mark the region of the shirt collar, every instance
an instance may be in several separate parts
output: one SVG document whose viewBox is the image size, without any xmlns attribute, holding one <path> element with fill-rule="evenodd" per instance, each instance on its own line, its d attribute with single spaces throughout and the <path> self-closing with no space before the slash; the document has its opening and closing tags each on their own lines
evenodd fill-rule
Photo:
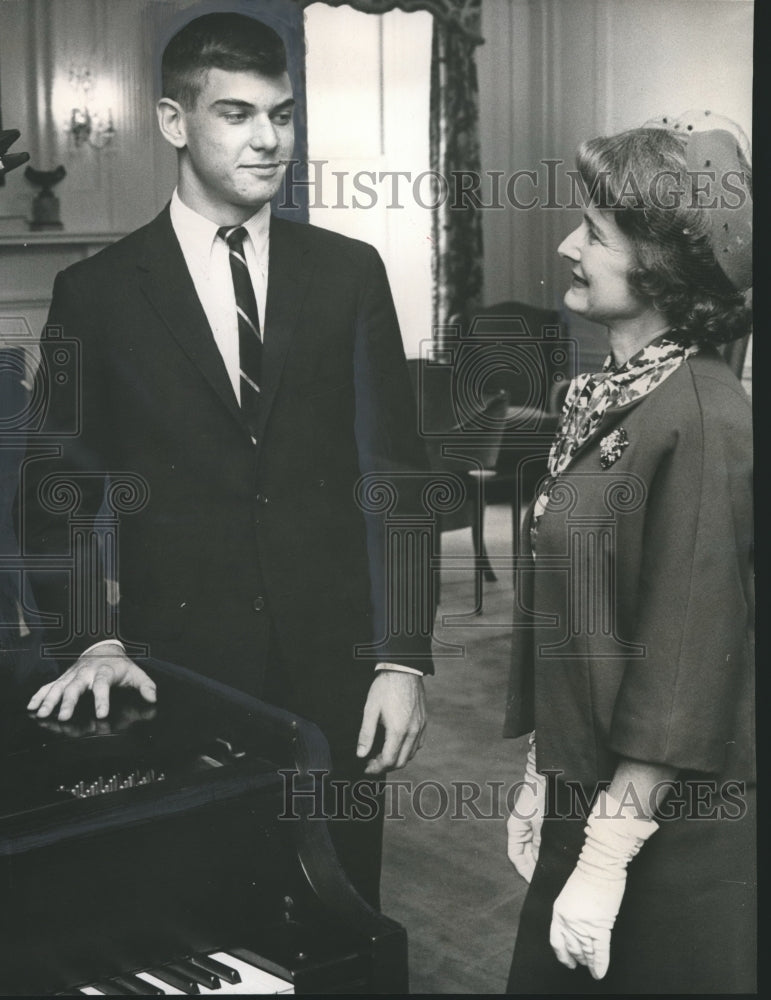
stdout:
<svg viewBox="0 0 771 1000">
<path fill-rule="evenodd" d="M 267 253 L 268 249 L 271 212 L 269 203 L 265 203 L 252 217 L 243 224 L 250 236 L 258 260 L 262 260 Z"/>
<path fill-rule="evenodd" d="M 184 204 L 175 188 L 171 198 L 170 211 L 172 225 L 182 247 L 186 251 L 209 257 L 220 226 L 206 218 Z M 258 260 L 262 260 L 268 251 L 270 220 L 270 204 L 266 203 L 251 217 L 243 223 L 252 242 Z"/>
</svg>

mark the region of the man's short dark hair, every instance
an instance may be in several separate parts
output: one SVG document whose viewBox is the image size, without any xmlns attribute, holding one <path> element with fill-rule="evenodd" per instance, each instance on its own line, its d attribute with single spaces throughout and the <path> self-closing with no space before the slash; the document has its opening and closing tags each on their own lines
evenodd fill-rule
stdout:
<svg viewBox="0 0 771 1000">
<path fill-rule="evenodd" d="M 205 72 L 213 68 L 229 71 L 251 71 L 270 77 L 281 76 L 287 69 L 286 51 L 282 39 L 272 28 L 249 16 L 232 12 L 215 12 L 201 16 L 189 22 L 168 42 L 162 57 L 162 94 L 187 108 L 193 108 L 203 85 Z"/>
</svg>

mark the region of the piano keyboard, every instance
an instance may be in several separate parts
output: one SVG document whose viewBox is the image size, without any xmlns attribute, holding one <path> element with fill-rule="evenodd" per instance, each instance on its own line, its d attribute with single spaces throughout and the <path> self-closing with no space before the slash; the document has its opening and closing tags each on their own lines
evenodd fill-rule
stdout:
<svg viewBox="0 0 771 1000">
<path fill-rule="evenodd" d="M 295 994 L 292 983 L 271 974 L 244 959 L 225 952 L 214 952 L 207 956 L 196 957 L 149 971 L 137 972 L 130 976 L 123 976 L 80 987 L 72 992 L 76 995 L 99 996 L 138 995 L 256 995 Z"/>
</svg>

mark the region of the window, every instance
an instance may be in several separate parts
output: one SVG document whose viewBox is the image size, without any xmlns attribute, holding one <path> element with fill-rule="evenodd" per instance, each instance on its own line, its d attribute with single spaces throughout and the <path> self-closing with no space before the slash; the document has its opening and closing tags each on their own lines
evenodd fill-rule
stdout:
<svg viewBox="0 0 771 1000">
<path fill-rule="evenodd" d="M 334 8 L 317 2 L 306 9 L 306 65 L 310 178 L 313 185 L 309 190 L 310 222 L 374 244 L 384 259 L 396 305 L 407 356 L 418 356 L 420 342 L 431 336 L 431 223 L 430 210 L 431 194 L 429 170 L 429 99 L 432 16 L 426 12 L 405 13 L 397 10 L 381 15 L 364 14 L 348 7 Z"/>
</svg>

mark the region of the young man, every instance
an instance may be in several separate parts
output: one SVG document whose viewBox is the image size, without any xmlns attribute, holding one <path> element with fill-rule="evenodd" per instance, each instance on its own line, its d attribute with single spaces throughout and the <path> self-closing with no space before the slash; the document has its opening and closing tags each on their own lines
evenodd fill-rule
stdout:
<svg viewBox="0 0 771 1000">
<path fill-rule="evenodd" d="M 118 572 L 120 637 L 149 645 L 150 655 L 179 663 L 316 720 L 329 739 L 336 776 L 353 779 L 403 766 L 422 743 L 425 713 L 422 673 L 430 671 L 430 636 L 416 634 L 396 649 L 382 635 L 386 614 L 382 539 L 354 500 L 361 474 L 399 472 L 393 482 L 399 490 L 425 468 L 398 325 L 382 261 L 371 247 L 326 231 L 273 218 L 269 208 L 293 151 L 292 96 L 283 43 L 273 30 L 244 14 L 212 13 L 193 20 L 170 41 L 163 55 L 163 96 L 157 105 L 160 131 L 178 152 L 178 183 L 170 203 L 154 221 L 106 250 L 57 276 L 49 320 L 81 344 L 82 427 L 77 437 L 60 439 L 61 458 L 30 460 L 25 471 L 24 513 L 26 551 L 56 555 L 69 551 L 67 517 L 41 508 L 37 491 L 49 473 L 67 473 L 83 495 L 78 515 L 99 510 L 108 473 L 141 475 L 148 497 L 142 509 L 121 519 Z M 132 686 L 153 702 L 154 683 L 117 642 L 84 643 L 82 656 L 29 702 L 38 715 L 68 719 L 84 690 L 93 690 L 97 716 L 107 715 L 111 686 Z M 365 896 L 377 901 L 380 824 L 350 823 L 348 834 L 332 824 L 344 866 Z M 67 635 L 67 595 L 59 573 L 34 578 L 38 606 L 61 614 Z M 45 432 L 65 427 L 67 401 L 54 382 Z M 354 645 L 380 642 L 375 658 L 356 658 Z M 372 753 L 377 722 L 386 730 L 383 748 Z"/>
</svg>

